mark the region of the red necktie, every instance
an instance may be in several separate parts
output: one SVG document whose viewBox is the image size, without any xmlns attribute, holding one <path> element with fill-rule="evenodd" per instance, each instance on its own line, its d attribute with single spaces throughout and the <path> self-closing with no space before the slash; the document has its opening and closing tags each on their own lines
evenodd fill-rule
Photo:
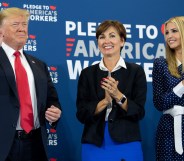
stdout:
<svg viewBox="0 0 184 161">
<path fill-rule="evenodd" d="M 32 105 L 30 93 L 28 81 L 27 74 L 21 62 L 20 57 L 20 53 L 21 52 L 17 51 L 14 53 L 15 59 L 15 67 L 16 81 L 18 92 L 19 99 L 20 105 L 20 124 L 23 129 L 28 133 L 32 130 L 34 125 L 33 122 L 33 116 Z"/>
</svg>

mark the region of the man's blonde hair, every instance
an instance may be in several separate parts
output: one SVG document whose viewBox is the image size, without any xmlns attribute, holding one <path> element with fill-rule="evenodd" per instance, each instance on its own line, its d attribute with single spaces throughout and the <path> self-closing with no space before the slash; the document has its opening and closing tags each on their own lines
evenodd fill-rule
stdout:
<svg viewBox="0 0 184 161">
<path fill-rule="evenodd" d="M 30 15 L 28 11 L 27 10 L 14 7 L 10 8 L 8 8 L 1 11 L 0 14 L 0 26 L 1 26 L 6 18 L 17 16 L 24 16 L 27 20 L 28 21 L 29 21 L 29 17 Z"/>
</svg>

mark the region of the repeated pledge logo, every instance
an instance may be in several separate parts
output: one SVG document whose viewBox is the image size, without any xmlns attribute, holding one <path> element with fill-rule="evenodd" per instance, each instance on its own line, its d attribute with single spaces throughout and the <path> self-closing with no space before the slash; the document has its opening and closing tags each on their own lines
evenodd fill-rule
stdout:
<svg viewBox="0 0 184 161">
<path fill-rule="evenodd" d="M 57 67 L 53 66 L 49 66 L 51 67 L 48 67 L 49 72 L 53 83 L 58 83 L 58 76 Z"/>
<path fill-rule="evenodd" d="M 23 4 L 23 9 L 27 9 L 29 11 L 30 15 L 30 20 L 33 21 L 51 22 L 57 22 L 57 7 L 54 5 L 46 6 L 48 5 L 39 5 L 27 4 Z"/>
<path fill-rule="evenodd" d="M 24 50 L 27 51 L 37 51 L 37 46 L 36 35 L 32 34 L 31 34 L 29 36 L 28 34 L 28 39 L 25 45 L 24 46 Z"/>
<path fill-rule="evenodd" d="M 58 139 L 57 141 L 58 138 L 57 133 L 57 131 L 55 129 L 51 128 L 52 129 L 47 129 L 48 135 L 48 145 L 51 146 L 57 146 Z"/>
</svg>

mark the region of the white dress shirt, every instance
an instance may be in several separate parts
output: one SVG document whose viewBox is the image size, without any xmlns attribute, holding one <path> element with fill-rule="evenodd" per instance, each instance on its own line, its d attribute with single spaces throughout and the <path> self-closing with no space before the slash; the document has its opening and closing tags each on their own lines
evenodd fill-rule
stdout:
<svg viewBox="0 0 184 161">
<path fill-rule="evenodd" d="M 99 64 L 99 68 L 104 71 L 108 71 L 108 76 L 111 76 L 111 73 L 116 71 L 122 67 L 126 69 L 127 69 L 124 59 L 120 56 L 120 58 L 117 63 L 113 70 L 111 72 L 109 71 L 108 70 L 105 66 L 103 61 L 103 57 L 101 60 Z M 109 120 L 108 119 L 109 113 L 111 112 L 112 108 L 112 101 L 110 105 L 108 105 L 106 112 L 105 121 Z"/>
<path fill-rule="evenodd" d="M 35 129 L 39 127 L 40 127 L 39 118 L 38 120 L 37 103 L 36 90 L 35 85 L 34 76 L 31 69 L 29 64 L 26 58 L 23 53 L 23 49 L 19 50 L 19 51 L 21 55 L 20 56 L 21 62 L 25 69 L 27 73 L 29 86 L 31 98 L 32 105 L 34 118 L 34 127 Z M 15 68 L 14 66 L 15 56 L 13 55 L 15 52 L 16 51 L 9 46 L 3 42 L 2 43 L 2 47 L 4 50 L 9 60 L 14 72 L 15 78 L 16 81 Z M 19 118 L 17 124 L 16 130 L 22 130 L 21 126 L 20 125 L 20 115 L 19 113 Z"/>
</svg>

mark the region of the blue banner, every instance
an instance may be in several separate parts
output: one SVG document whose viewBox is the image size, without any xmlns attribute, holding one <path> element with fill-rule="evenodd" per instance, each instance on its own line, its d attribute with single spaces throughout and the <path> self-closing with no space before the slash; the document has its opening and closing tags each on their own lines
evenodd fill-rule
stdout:
<svg viewBox="0 0 184 161">
<path fill-rule="evenodd" d="M 95 0 L 91 1 L 87 0 L 74 0 L 70 1 L 54 0 L 49 0 L 45 1 L 41 0 L 24 0 L 16 1 L 10 0 L 0 1 L 0 10 L 10 7 L 17 7 L 25 9 L 30 12 L 29 34 L 28 40 L 24 48 L 27 53 L 33 55 L 47 63 L 53 82 L 57 89 L 63 110 L 62 118 L 58 124 L 57 131 L 48 127 L 48 144 L 50 161 L 81 161 L 81 142 L 80 142 L 83 126 L 76 118 L 76 95 L 77 83 L 81 70 L 91 65 L 99 62 L 101 58 L 101 54 L 96 43 L 95 33 L 96 29 L 101 22 L 108 19 L 117 20 L 121 22 L 125 25 L 127 33 L 127 40 L 124 48 L 121 53 L 122 57 L 127 61 L 136 63 L 142 65 L 146 74 L 148 88 L 146 106 L 145 104 L 146 114 L 144 118 L 140 123 L 142 136 L 142 144 L 145 161 L 155 161 L 155 134 L 157 125 L 159 120 L 160 114 L 153 106 L 152 93 L 152 75 L 153 61 L 156 57 L 165 56 L 165 46 L 163 34 L 163 28 L 162 24 L 171 17 L 176 16 L 183 15 L 184 0 L 179 0 L 174 2 L 170 0 L 164 1 L 149 1 L 145 0 L 135 1 L 131 0 L 127 1 L 117 0 Z"/>
</svg>

